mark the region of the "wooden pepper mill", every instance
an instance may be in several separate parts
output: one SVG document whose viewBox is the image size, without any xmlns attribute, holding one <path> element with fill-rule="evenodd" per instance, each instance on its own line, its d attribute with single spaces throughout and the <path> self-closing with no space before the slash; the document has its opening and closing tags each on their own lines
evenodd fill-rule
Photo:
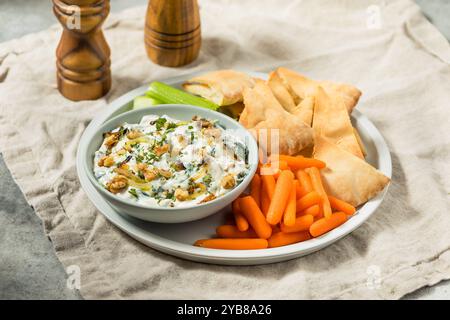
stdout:
<svg viewBox="0 0 450 320">
<path fill-rule="evenodd" d="M 147 54 L 152 61 L 160 65 L 171 67 L 176 67 L 188 64 L 197 58 L 201 45 L 201 32 L 199 10 L 197 0 L 149 0 L 147 11 L 145 29 L 145 43 Z"/>
<path fill-rule="evenodd" d="M 100 27 L 107 16 L 109 12 L 109 0 L 53 0 L 53 7 L 54 13 L 64 29 L 58 46 L 56 51 L 57 61 L 57 82 L 58 88 L 62 95 L 73 101 L 98 99 L 106 94 L 109 90 L 111 86 L 110 57 L 110 50 Z"/>
</svg>

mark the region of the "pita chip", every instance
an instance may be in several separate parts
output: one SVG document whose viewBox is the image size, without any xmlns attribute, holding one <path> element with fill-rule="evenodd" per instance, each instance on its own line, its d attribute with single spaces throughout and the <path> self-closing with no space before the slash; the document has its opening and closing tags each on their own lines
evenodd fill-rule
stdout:
<svg viewBox="0 0 450 320">
<path fill-rule="evenodd" d="M 353 126 L 353 131 L 359 146 L 362 153 L 365 158 L 367 154 L 367 153 L 366 149 L 362 140 L 357 129 L 354 127 Z"/>
<path fill-rule="evenodd" d="M 243 98 L 242 94 L 244 89 L 248 87 L 253 87 L 255 80 L 247 74 L 232 70 L 219 70 L 200 75 L 188 80 L 183 85 L 184 89 L 189 92 L 203 97 L 208 100 L 212 101 L 218 105 L 221 106 L 231 105 L 240 102 L 242 102 Z"/>
<path fill-rule="evenodd" d="M 301 98 L 295 94 L 291 94 L 289 90 L 290 88 L 283 81 L 276 72 L 272 72 L 269 74 L 269 78 L 267 82 L 273 93 L 283 108 L 290 113 L 295 115 L 299 117 L 304 122 L 311 127 L 313 113 L 314 101 L 314 96 L 308 96 Z"/>
<path fill-rule="evenodd" d="M 329 194 L 345 201 L 355 206 L 361 205 L 375 196 L 384 189 L 390 180 L 389 178 L 363 160 L 342 149 L 327 139 L 318 135 L 314 136 L 315 141 L 313 157 L 326 163 L 326 168 L 320 170 L 325 189 Z"/>
<path fill-rule="evenodd" d="M 329 81 L 319 81 L 319 85 L 324 88 L 326 92 L 331 92 L 329 93 L 335 92 L 339 93 L 344 102 L 348 112 L 350 114 L 358 102 L 361 95 L 361 91 L 352 85 L 340 83 Z"/>
<path fill-rule="evenodd" d="M 296 155 L 303 149 L 313 143 L 312 129 L 301 120 L 298 116 L 290 114 L 283 108 L 275 97 L 270 88 L 264 81 L 256 80 L 254 88 L 245 88 L 243 96 L 245 108 L 239 121 L 259 139 L 261 130 L 265 130 L 269 138 L 272 130 L 277 129 L 279 136 L 278 146 L 280 154 Z M 270 154 L 270 142 L 266 143 L 259 141 L 260 145 L 268 146 L 266 150 Z"/>
<path fill-rule="evenodd" d="M 283 67 L 280 67 L 275 71 L 279 77 L 288 88 L 289 92 L 294 96 L 294 99 L 302 100 L 309 96 L 313 96 L 317 87 L 318 86 L 322 86 L 326 92 L 333 95 L 336 94 L 342 98 L 345 104 L 348 113 L 350 113 L 356 105 L 361 95 L 361 91 L 352 85 L 329 81 L 316 81 L 308 78 L 298 73 Z"/>
<path fill-rule="evenodd" d="M 349 115 L 343 102 L 341 97 L 334 93 L 334 97 L 327 93 L 319 86 L 316 90 L 314 110 L 313 121 L 312 127 L 315 133 L 328 139 L 340 147 L 358 157 L 363 159 L 364 157 L 352 126 Z"/>
<path fill-rule="evenodd" d="M 298 106 L 298 111 L 293 113 L 296 115 L 301 119 L 307 124 L 312 127 L 313 112 L 315 101 L 315 97 L 311 96 L 307 96 Z"/>
</svg>

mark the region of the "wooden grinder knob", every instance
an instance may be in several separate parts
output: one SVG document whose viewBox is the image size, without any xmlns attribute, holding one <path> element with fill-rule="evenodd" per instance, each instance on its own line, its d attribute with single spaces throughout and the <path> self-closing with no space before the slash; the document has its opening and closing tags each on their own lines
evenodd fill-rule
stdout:
<svg viewBox="0 0 450 320">
<path fill-rule="evenodd" d="M 171 67 L 176 67 L 188 64 L 197 58 L 201 45 L 201 32 L 199 10 L 197 0 L 149 0 L 147 11 L 145 29 L 145 44 L 148 57 L 154 62 L 160 65 Z"/>
<path fill-rule="evenodd" d="M 57 61 L 57 82 L 58 88 L 62 95 L 73 101 L 98 99 L 106 94 L 109 90 L 111 86 L 110 57 L 110 50 L 100 27 L 107 16 L 109 12 L 109 0 L 53 0 L 53 5 L 54 13 L 64 28 L 62 34 L 59 44 L 56 51 Z"/>
</svg>

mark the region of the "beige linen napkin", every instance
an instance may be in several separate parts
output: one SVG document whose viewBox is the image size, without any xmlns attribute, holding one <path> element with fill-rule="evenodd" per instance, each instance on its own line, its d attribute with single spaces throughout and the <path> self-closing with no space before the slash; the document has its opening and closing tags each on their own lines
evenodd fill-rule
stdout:
<svg viewBox="0 0 450 320">
<path fill-rule="evenodd" d="M 143 37 L 145 8 L 136 8 L 108 18 L 104 28 L 112 53 L 113 87 L 104 99 L 74 103 L 64 99 L 55 88 L 55 49 L 61 30 L 59 26 L 0 45 L 0 149 L 12 174 L 41 219 L 63 266 L 78 265 L 81 271 L 81 294 L 86 298 L 293 298 L 398 298 L 418 288 L 450 277 L 450 206 L 449 202 L 450 152 L 450 46 L 441 34 L 427 21 L 413 2 L 405 0 L 387 1 L 341 0 L 279 1 L 259 0 L 239 1 L 212 0 L 200 1 L 203 35 L 202 51 L 197 61 L 183 68 L 171 69 L 152 64 L 145 55 Z M 105 220 L 88 200 L 77 179 L 75 164 L 75 153 L 80 136 L 91 119 L 112 100 L 132 89 L 153 80 L 195 71 L 219 68 L 238 68 L 259 71 L 268 71 L 278 66 L 288 66 L 314 78 L 350 82 L 363 90 L 363 96 L 357 108 L 369 117 L 382 132 L 390 148 L 393 161 L 393 180 L 385 200 L 376 213 L 356 231 L 325 249 L 305 257 L 286 262 L 263 266 L 239 267 L 214 266 L 186 261 L 163 254 L 139 244 Z"/>
</svg>

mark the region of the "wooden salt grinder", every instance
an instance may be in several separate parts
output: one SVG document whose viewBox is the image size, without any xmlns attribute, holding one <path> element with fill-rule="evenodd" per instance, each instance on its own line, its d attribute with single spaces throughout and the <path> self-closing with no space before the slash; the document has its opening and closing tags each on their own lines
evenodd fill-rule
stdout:
<svg viewBox="0 0 450 320">
<path fill-rule="evenodd" d="M 147 11 L 145 27 L 145 44 L 148 57 L 154 62 L 163 66 L 176 67 L 188 64 L 197 58 L 201 45 L 201 32 L 199 10 L 197 0 L 149 0 Z"/>
<path fill-rule="evenodd" d="M 53 10 L 55 15 L 64 28 L 59 44 L 56 51 L 57 61 L 57 82 L 58 88 L 62 95 L 71 100 L 77 101 L 82 100 L 90 100 L 97 99 L 105 95 L 109 90 L 111 86 L 110 59 L 110 50 L 100 27 L 107 16 L 109 12 L 109 0 L 53 0 Z"/>
</svg>

